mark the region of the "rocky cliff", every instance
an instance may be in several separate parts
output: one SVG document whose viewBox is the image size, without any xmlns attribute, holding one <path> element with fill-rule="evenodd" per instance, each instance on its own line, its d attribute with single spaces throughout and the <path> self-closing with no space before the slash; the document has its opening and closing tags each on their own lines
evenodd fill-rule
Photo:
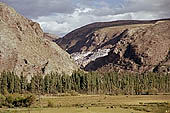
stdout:
<svg viewBox="0 0 170 113">
<path fill-rule="evenodd" d="M 163 20 L 141 21 L 133 21 L 135 20 L 127 21 L 126 20 L 120 21 L 97 23 L 91 24 L 80 28 L 73 31 L 62 38 L 55 41 L 57 42 L 60 46 L 73 56 L 78 63 L 79 64 L 83 64 L 82 68 L 88 71 L 103 70 L 101 71 L 114 70 L 124 71 L 143 72 L 149 72 L 147 71 L 156 72 L 170 72 L 170 19 L 161 19 Z M 77 58 L 75 54 L 82 57 Z M 97 57 L 94 57 L 98 51 Z M 103 55 L 103 51 L 105 51 L 104 53 Z M 81 54 L 86 54 L 84 55 Z"/>
<path fill-rule="evenodd" d="M 18 14 L 14 9 L 9 7 L 5 4 L 4 3 L 0 3 L 0 72 L 4 71 L 12 71 L 19 75 L 22 73 L 25 75 L 32 75 L 37 73 L 46 74 L 53 72 L 57 72 L 60 73 L 64 72 L 67 74 L 71 74 L 73 70 L 75 70 L 78 68 L 72 59 L 70 59 L 70 55 L 68 54 L 64 51 L 57 45 L 53 42 L 47 39 L 43 38 L 44 33 L 43 32 L 39 24 L 28 19 Z"/>
</svg>

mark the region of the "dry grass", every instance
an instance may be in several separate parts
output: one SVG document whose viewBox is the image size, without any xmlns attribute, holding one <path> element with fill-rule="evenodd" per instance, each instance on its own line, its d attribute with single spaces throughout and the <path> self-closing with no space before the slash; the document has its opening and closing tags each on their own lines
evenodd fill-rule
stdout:
<svg viewBox="0 0 170 113">
<path fill-rule="evenodd" d="M 9 111 L 5 113 L 146 113 L 142 111 L 136 111 L 132 109 L 126 109 L 120 108 L 116 107 L 118 108 L 114 108 L 98 107 L 91 107 L 87 109 L 88 108 L 84 108 L 70 107 L 72 108 L 67 107 L 65 108 L 47 108 L 37 109 L 35 108 L 30 110 L 30 111 L 28 110 L 24 110 L 20 109 L 21 110 L 15 110 L 15 112 Z"/>
<path fill-rule="evenodd" d="M 166 109 L 168 112 L 166 113 L 170 113 L 170 104 L 169 106 L 170 100 L 170 95 L 150 95 L 130 96 L 120 96 L 92 95 L 83 95 L 79 96 L 73 96 L 53 97 L 46 97 L 48 96 L 41 97 L 41 101 L 39 102 L 42 104 L 40 106 L 38 100 L 33 107 L 35 108 L 25 109 L 10 109 L 10 111 L 6 112 L 5 111 L 1 112 L 0 113 L 148 113 L 146 112 L 155 113 L 165 113 Z M 49 101 L 53 103 L 55 107 L 51 108 L 47 107 L 49 103 Z M 41 110 L 39 107 L 41 106 Z"/>
<path fill-rule="evenodd" d="M 166 102 L 170 103 L 170 95 L 149 95 L 131 96 L 115 96 L 97 95 L 82 95 L 80 96 L 75 96 L 57 97 L 42 97 L 41 102 L 42 102 L 42 106 L 47 106 L 48 102 L 49 101 L 53 102 L 57 106 L 61 106 L 66 107 L 79 105 L 94 106 L 100 106 L 117 105 L 124 105 L 122 104 L 129 105 L 139 105 L 139 103 L 149 103 Z"/>
</svg>

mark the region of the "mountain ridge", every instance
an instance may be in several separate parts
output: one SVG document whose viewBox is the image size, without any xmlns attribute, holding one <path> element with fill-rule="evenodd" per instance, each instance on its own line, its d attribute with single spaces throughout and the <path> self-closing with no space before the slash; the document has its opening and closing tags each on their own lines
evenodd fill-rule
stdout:
<svg viewBox="0 0 170 113">
<path fill-rule="evenodd" d="M 91 58 L 86 56 L 75 61 L 79 64 L 84 63 L 86 64 L 81 67 L 87 71 L 95 71 L 104 68 L 104 70 L 108 70 L 113 68 L 117 70 L 124 70 L 134 72 L 149 72 L 147 71 L 156 72 L 170 72 L 169 62 L 170 46 L 170 19 L 158 19 L 160 20 L 143 21 L 125 20 L 109 22 L 100 23 L 96 23 L 84 26 L 80 28 L 73 31 L 62 38 L 56 40 L 57 45 L 58 44 L 69 53 L 72 54 L 78 53 L 79 54 L 85 54 L 92 51 L 94 55 L 96 51 L 110 49 L 106 56 L 96 57 L 96 59 L 89 59 Z"/>
<path fill-rule="evenodd" d="M 28 75 L 28 77 L 30 77 L 36 74 L 48 74 L 52 72 L 65 73 L 70 75 L 73 71 L 78 69 L 77 66 L 71 58 L 70 60 L 70 55 L 68 54 L 63 50 L 55 43 L 49 40 L 44 38 L 44 34 L 39 24 L 20 15 L 12 8 L 3 3 L 0 2 L 0 72 L 5 71 L 10 71 L 14 72 L 19 75 L 24 74 L 24 75 Z"/>
<path fill-rule="evenodd" d="M 70 40 L 74 40 L 71 38 L 78 39 L 78 41 L 75 42 L 77 43 L 79 40 L 79 37 L 83 37 L 89 34 L 89 33 L 97 30 L 100 29 L 107 27 L 120 26 L 126 25 L 141 24 L 150 24 L 154 23 L 153 24 L 159 21 L 163 21 L 170 20 L 170 18 L 165 18 L 167 19 L 150 20 L 121 20 L 106 22 L 97 22 L 86 25 L 76 29 L 67 34 L 63 37 L 56 40 L 55 41 L 58 45 L 69 53 L 78 52 L 78 51 L 73 50 L 73 52 L 72 51 L 71 47 L 73 46 L 67 43 L 70 43 Z M 69 47 L 64 46 L 66 45 Z M 75 43 L 73 44 L 74 46 L 75 44 Z"/>
</svg>

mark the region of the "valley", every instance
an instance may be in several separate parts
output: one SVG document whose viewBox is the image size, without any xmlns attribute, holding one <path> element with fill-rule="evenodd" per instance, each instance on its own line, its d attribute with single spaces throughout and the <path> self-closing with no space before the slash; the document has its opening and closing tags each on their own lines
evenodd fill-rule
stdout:
<svg viewBox="0 0 170 113">
<path fill-rule="evenodd" d="M 138 20 L 132 19 L 128 20 L 119 20 L 104 22 L 95 22 L 90 24 L 86 24 L 68 33 L 69 29 L 69 24 L 64 22 L 65 16 L 60 18 L 59 22 L 53 20 L 54 16 L 63 13 L 51 13 L 52 18 L 45 18 L 46 22 L 43 21 L 45 16 L 29 19 L 21 15 L 13 8 L 5 3 L 0 2 L 0 113 L 170 113 L 170 18 L 146 20 Z M 69 15 L 71 22 L 75 15 L 80 16 L 81 10 L 75 9 L 74 15 Z M 60 31 L 60 34 L 67 33 L 63 36 L 59 36 L 55 33 L 48 33 L 49 29 L 53 31 Z M 50 9 L 53 5 L 59 2 L 54 0 L 50 6 L 45 9 Z M 42 8 L 39 1 L 36 5 Z M 56 22 L 60 29 L 56 30 Z M 83 14 L 93 10 L 83 11 Z M 53 24 L 49 27 L 46 23 Z M 48 28 L 47 32 L 42 30 Z M 72 27 L 77 23 L 72 23 Z"/>
</svg>

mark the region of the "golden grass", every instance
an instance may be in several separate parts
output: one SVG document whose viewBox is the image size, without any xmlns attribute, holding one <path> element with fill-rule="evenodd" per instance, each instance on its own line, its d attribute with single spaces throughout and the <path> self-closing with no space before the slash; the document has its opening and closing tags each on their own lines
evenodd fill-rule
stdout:
<svg viewBox="0 0 170 113">
<path fill-rule="evenodd" d="M 33 108 L 15 109 L 10 109 L 9 108 L 10 112 L 5 112 L 6 111 L 1 109 L 0 110 L 0 111 L 4 111 L 4 112 L 0 112 L 0 113 L 148 113 L 146 112 L 155 113 L 165 113 L 166 109 L 168 112 L 166 113 L 170 113 L 170 95 L 149 95 L 129 96 L 118 96 L 98 95 L 81 95 L 79 96 L 73 96 L 53 97 L 45 96 L 41 97 L 41 102 L 40 100 L 41 105 L 39 105 L 39 101 L 38 101 L 34 104 Z M 49 108 L 47 107 L 49 102 L 53 103 L 54 107 L 53 108 Z"/>
<path fill-rule="evenodd" d="M 21 109 L 17 111 L 16 109 L 15 112 L 7 112 L 10 113 L 145 113 L 147 112 L 140 111 L 136 111 L 132 109 L 126 109 L 120 108 L 116 107 L 118 108 L 114 108 L 98 107 L 91 107 L 87 109 L 88 108 L 84 108 L 72 107 L 70 108 L 68 107 L 64 108 L 48 108 L 36 109 L 36 108 L 29 110 L 31 111 L 27 110 Z"/>
<path fill-rule="evenodd" d="M 97 95 L 82 95 L 80 96 L 75 96 L 57 97 L 42 97 L 41 101 L 42 105 L 43 106 L 47 106 L 49 100 L 50 101 L 56 104 L 54 105 L 57 106 L 61 106 L 66 107 L 80 105 L 91 106 L 99 106 L 116 105 L 123 105 L 121 104 L 130 105 L 139 105 L 139 103 L 154 103 L 166 102 L 170 103 L 170 95 L 148 95 L 130 96 L 115 96 Z"/>
</svg>

